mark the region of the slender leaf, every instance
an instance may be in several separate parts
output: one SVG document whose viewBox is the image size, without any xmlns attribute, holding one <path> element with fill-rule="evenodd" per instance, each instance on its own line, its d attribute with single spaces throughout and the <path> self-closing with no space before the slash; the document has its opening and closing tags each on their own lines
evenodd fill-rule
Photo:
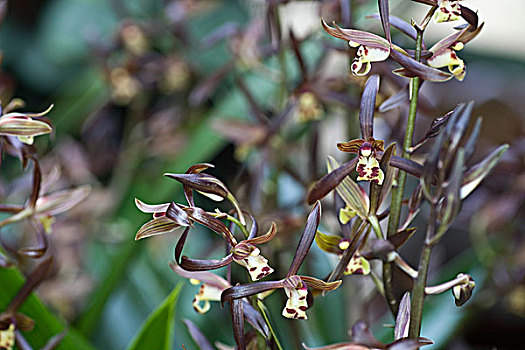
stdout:
<svg viewBox="0 0 525 350">
<path fill-rule="evenodd" d="M 174 319 L 175 304 L 177 300 L 182 284 L 178 284 L 173 290 L 159 306 L 157 309 L 152 312 L 144 322 L 138 332 L 130 343 L 127 348 L 128 350 L 151 349 L 167 350 L 172 349 L 173 345 Z"/>
<path fill-rule="evenodd" d="M 65 327 L 46 307 L 35 294 L 31 293 L 25 298 L 18 311 L 34 320 L 34 327 L 32 331 L 22 334 L 34 349 L 43 348 L 50 339 L 64 331 Z M 0 285 L 2 288 L 0 295 L 0 310 L 5 310 L 24 284 L 24 279 L 20 272 L 15 268 L 0 268 Z M 95 349 L 74 328 L 69 327 L 64 338 L 55 349 L 62 350 L 75 349 L 82 350 L 90 350 Z"/>
</svg>

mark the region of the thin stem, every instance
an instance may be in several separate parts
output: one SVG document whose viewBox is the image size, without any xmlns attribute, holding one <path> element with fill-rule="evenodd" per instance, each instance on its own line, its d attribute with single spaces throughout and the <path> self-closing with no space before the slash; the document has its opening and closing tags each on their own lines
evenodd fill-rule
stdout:
<svg viewBox="0 0 525 350">
<path fill-rule="evenodd" d="M 216 213 L 211 213 L 209 214 L 217 218 L 223 218 L 231 222 L 232 222 L 241 229 L 241 231 L 247 240 L 248 236 L 249 238 L 249 233 L 245 225 L 243 225 L 241 221 L 234 217 L 228 214 L 220 212 Z"/>
<path fill-rule="evenodd" d="M 430 243 L 430 239 L 434 234 L 436 222 L 436 205 L 431 205 L 426 235 L 425 243 L 421 254 L 418 272 L 418 276 L 414 284 L 412 291 L 411 310 L 410 317 L 409 338 L 414 339 L 418 339 L 420 334 L 422 320 L 423 304 L 424 304 L 425 290 L 430 259 L 432 248 L 433 247 Z"/>
<path fill-rule="evenodd" d="M 271 334 L 278 349 L 279 350 L 283 350 L 283 349 L 275 333 L 268 317 L 266 313 L 266 308 L 264 304 L 261 300 L 257 299 L 257 305 L 259 308 L 265 321 L 269 328 Z"/>
<path fill-rule="evenodd" d="M 384 236 L 378 220 L 376 215 L 371 215 L 367 218 L 370 223 L 378 239 L 384 239 Z"/>
<path fill-rule="evenodd" d="M 409 147 L 411 147 L 412 143 L 416 117 L 420 83 L 420 77 L 411 78 L 411 99 L 403 147 L 402 158 L 410 159 Z M 398 228 L 400 219 L 402 198 L 404 193 L 404 189 L 407 175 L 405 171 L 399 170 L 397 178 L 397 186 L 393 189 L 390 216 L 387 235 L 390 236 L 396 233 Z M 418 31 L 417 36 L 415 58 L 419 62 L 421 57 L 422 32 Z"/>
<path fill-rule="evenodd" d="M 402 202 L 407 174 L 405 171 L 399 170 L 396 181 L 397 185 L 392 188 L 391 204 L 390 209 L 390 214 L 387 232 L 387 237 L 394 235 L 397 231 L 399 227 L 400 216 L 402 207 Z M 417 107 L 420 84 L 420 77 L 415 77 L 410 81 L 411 87 L 410 105 L 403 145 L 402 157 L 410 160 L 410 155 L 409 150 L 412 145 L 413 136 L 417 111 Z M 390 264 L 384 262 L 383 271 L 383 281 L 385 285 L 385 295 L 387 299 L 387 303 L 395 317 L 398 309 L 398 302 L 394 294 L 392 282 L 392 270 Z M 415 53 L 415 59 L 420 62 L 421 56 L 422 42 L 423 31 L 416 28 L 417 32 L 416 48 Z"/>
<path fill-rule="evenodd" d="M 370 271 L 370 276 L 377 289 L 377 290 L 381 296 L 385 297 L 385 292 L 383 284 L 381 280 L 373 270 Z"/>
</svg>

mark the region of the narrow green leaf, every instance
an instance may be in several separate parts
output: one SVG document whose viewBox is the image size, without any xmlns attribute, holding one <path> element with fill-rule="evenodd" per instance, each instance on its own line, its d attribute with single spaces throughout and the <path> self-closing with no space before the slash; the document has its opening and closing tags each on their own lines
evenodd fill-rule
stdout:
<svg viewBox="0 0 525 350">
<path fill-rule="evenodd" d="M 141 327 L 141 328 L 127 348 L 128 350 L 139 349 L 163 349 L 167 350 L 172 349 L 174 325 L 174 316 L 175 306 L 182 284 L 178 284 L 158 308 L 151 313 Z"/>
<path fill-rule="evenodd" d="M 31 293 L 26 299 L 18 311 L 34 320 L 34 329 L 29 332 L 21 332 L 33 348 L 38 349 L 43 347 L 49 339 L 64 331 L 65 327 L 44 305 L 36 295 Z M 0 286 L 2 286 L 0 296 L 0 310 L 5 310 L 19 290 L 24 284 L 24 279 L 21 273 L 15 268 L 0 268 Z M 75 330 L 69 326 L 66 335 L 56 348 L 58 350 L 74 349 L 83 350 L 95 349 Z"/>
</svg>

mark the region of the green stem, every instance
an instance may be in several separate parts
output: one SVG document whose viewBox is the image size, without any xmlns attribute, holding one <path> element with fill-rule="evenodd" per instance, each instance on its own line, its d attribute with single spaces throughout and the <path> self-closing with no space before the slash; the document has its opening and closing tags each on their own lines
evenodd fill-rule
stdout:
<svg viewBox="0 0 525 350">
<path fill-rule="evenodd" d="M 267 325 L 268 325 L 270 332 L 275 342 L 276 347 L 277 345 L 278 350 L 283 350 L 283 349 L 274 331 L 266 312 L 266 308 L 264 304 L 261 300 L 257 299 L 257 304 Z"/>
<path fill-rule="evenodd" d="M 412 144 L 413 135 L 414 131 L 420 83 L 420 77 L 416 77 L 411 79 L 411 99 L 403 147 L 402 157 L 410 160 L 410 154 L 408 151 Z M 387 235 L 390 236 L 396 233 L 399 226 L 399 222 L 401 211 L 401 205 L 407 175 L 405 171 L 399 170 L 397 178 L 397 186 L 393 188 L 389 222 Z M 422 32 L 418 30 L 416 46 L 415 60 L 420 61 L 421 56 Z"/>
<path fill-rule="evenodd" d="M 236 224 L 236 226 L 238 226 L 246 239 L 248 239 L 249 235 L 249 233 L 245 225 L 243 225 L 241 221 L 233 217 L 234 216 L 227 215 L 225 218 L 230 221 Z"/>
<path fill-rule="evenodd" d="M 383 284 L 381 280 L 372 269 L 370 272 L 370 276 L 377 289 L 378 293 L 384 297 L 385 297 L 385 292 Z"/>
<path fill-rule="evenodd" d="M 378 239 L 384 239 L 384 236 L 378 220 L 376 215 L 371 215 L 367 218 L 370 223 Z"/>
<path fill-rule="evenodd" d="M 399 170 L 396 183 L 398 184 L 392 188 L 392 193 L 390 211 L 387 233 L 387 238 L 393 235 L 398 231 L 402 206 L 402 202 L 407 174 L 405 171 Z M 412 144 L 417 108 L 420 84 L 420 77 L 411 78 L 410 101 L 410 105 L 403 145 L 402 157 L 410 160 L 410 154 L 408 151 Z M 392 269 L 390 264 L 385 263 L 383 267 L 383 281 L 385 285 L 385 295 L 387 299 L 387 303 L 396 318 L 398 307 L 398 302 L 394 293 L 392 281 Z M 422 40 L 423 32 L 416 28 L 417 34 L 415 58 L 418 62 L 421 58 Z"/>
<path fill-rule="evenodd" d="M 412 289 L 411 311 L 410 316 L 409 338 L 414 339 L 418 339 L 420 334 L 421 326 L 426 283 L 431 253 L 433 245 L 429 242 L 434 233 L 436 221 L 436 209 L 435 205 L 431 205 L 426 235 L 425 243 L 421 255 L 418 270 L 418 276 Z"/>
</svg>

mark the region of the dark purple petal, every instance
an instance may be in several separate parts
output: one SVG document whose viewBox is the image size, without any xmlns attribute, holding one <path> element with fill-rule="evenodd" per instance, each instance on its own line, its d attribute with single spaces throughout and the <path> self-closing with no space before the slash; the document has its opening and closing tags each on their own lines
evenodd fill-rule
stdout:
<svg viewBox="0 0 525 350">
<path fill-rule="evenodd" d="M 361 238 L 366 230 L 367 224 L 361 222 L 363 221 L 359 221 L 353 224 L 355 225 L 358 224 L 360 226 L 356 233 L 352 238 L 350 245 L 347 249 L 345 249 L 341 258 L 336 266 L 332 271 L 327 281 L 328 282 L 332 282 L 341 279 L 348 264 L 354 255 L 358 248 L 360 244 Z"/>
<path fill-rule="evenodd" d="M 394 245 L 388 240 L 380 239 L 376 239 L 369 244 L 370 248 L 366 251 L 360 253 L 364 258 L 369 259 L 380 259 L 384 261 L 390 261 L 389 256 L 395 249 Z"/>
<path fill-rule="evenodd" d="M 258 311 L 250 304 L 246 301 L 243 301 L 243 306 L 244 316 L 247 322 L 251 324 L 254 328 L 266 338 L 268 339 L 271 334 L 268 326 L 261 315 L 259 311 Z"/>
<path fill-rule="evenodd" d="M 225 198 L 227 197 L 229 192 L 225 185 L 218 179 L 210 175 L 206 174 L 199 173 L 195 174 L 176 174 L 166 173 L 165 176 L 172 178 L 193 189 L 204 193 L 205 194 L 210 194 Z"/>
<path fill-rule="evenodd" d="M 175 260 L 178 264 L 180 264 L 182 251 L 188 235 L 190 228 L 191 227 L 187 227 L 182 234 L 179 239 L 175 248 L 174 254 Z"/>
<path fill-rule="evenodd" d="M 341 166 L 329 173 L 324 176 L 313 185 L 308 192 L 307 201 L 310 205 L 323 198 L 330 192 L 341 182 L 343 178 L 349 174 L 355 169 L 358 160 L 357 156 L 356 158 L 342 164 Z"/>
<path fill-rule="evenodd" d="M 363 139 L 367 140 L 373 136 L 373 122 L 374 114 L 375 110 L 376 98 L 379 88 L 380 79 L 378 75 L 374 74 L 369 77 L 365 85 L 361 100 L 359 116 L 361 131 Z"/>
<path fill-rule="evenodd" d="M 291 276 L 296 274 L 298 270 L 309 251 L 315 237 L 319 223 L 321 214 L 321 206 L 319 201 L 317 201 L 314 206 L 307 219 L 306 225 L 296 250 L 295 255 L 288 272 L 287 277 Z"/>
<path fill-rule="evenodd" d="M 321 199 L 336 187 L 342 180 L 346 176 L 354 170 L 358 160 L 357 156 L 356 158 L 342 164 L 341 166 L 324 176 L 311 187 L 308 193 L 307 200 L 308 204 L 312 204 Z M 405 171 L 410 174 L 418 178 L 422 176 L 423 171 L 423 167 L 419 164 L 411 160 L 396 156 L 392 156 L 390 163 L 390 165 Z M 380 160 L 384 152 L 378 152 L 378 157 Z"/>
<path fill-rule="evenodd" d="M 191 222 L 187 214 L 179 205 L 174 202 L 171 202 L 166 212 L 166 217 L 167 217 L 176 223 L 177 225 L 182 226 L 188 226 L 192 223 Z"/>
<path fill-rule="evenodd" d="M 245 350 L 246 348 L 245 344 L 244 329 L 244 320 L 243 305 L 243 301 L 238 299 L 232 299 L 230 302 L 230 308 L 232 316 L 234 337 L 236 341 L 238 350 Z"/>
<path fill-rule="evenodd" d="M 283 281 L 281 280 L 279 281 L 269 281 L 255 282 L 248 284 L 231 287 L 223 291 L 221 295 L 221 306 L 226 302 L 236 299 L 247 297 L 253 295 L 270 290 L 275 289 L 283 288 Z"/>
<path fill-rule="evenodd" d="M 191 259 L 185 256 L 181 257 L 180 267 L 188 271 L 206 271 L 216 269 L 223 267 L 227 265 L 233 261 L 233 254 L 230 254 L 225 257 L 221 259 L 205 260 Z"/>
<path fill-rule="evenodd" d="M 390 23 L 389 12 L 389 0 L 378 0 L 378 4 L 381 21 L 385 35 L 386 39 L 391 43 L 392 42 L 391 35 Z"/>
<path fill-rule="evenodd" d="M 396 61 L 402 66 L 417 76 L 425 80 L 440 82 L 447 81 L 451 79 L 453 75 L 434 68 L 430 67 L 419 62 L 395 50 L 390 50 L 390 57 Z"/>
<path fill-rule="evenodd" d="M 403 245 L 404 245 L 407 240 L 415 233 L 416 229 L 417 228 L 408 228 L 406 229 L 398 232 L 388 237 L 388 241 L 394 245 L 395 249 L 397 249 Z"/>
<path fill-rule="evenodd" d="M 274 222 L 272 222 L 271 226 L 267 233 L 264 235 L 260 236 L 250 239 L 243 241 L 246 243 L 250 243 L 255 245 L 265 243 L 271 240 L 275 235 L 277 231 L 276 226 Z"/>
<path fill-rule="evenodd" d="M 17 213 L 23 210 L 24 210 L 24 206 L 20 205 L 14 205 L 4 204 L 0 204 L 0 212 L 13 213 Z"/>
<path fill-rule="evenodd" d="M 460 148 L 456 155 L 456 158 L 451 173 L 449 183 L 445 191 L 444 199 L 438 213 L 438 218 L 441 224 L 438 230 L 443 233 L 450 226 L 457 215 L 458 215 L 461 208 L 461 201 L 460 192 L 464 169 L 464 149 Z"/>
<path fill-rule="evenodd" d="M 222 235 L 227 241 L 231 246 L 235 246 L 235 242 L 233 236 L 231 232 L 222 221 L 212 216 L 202 209 L 197 207 L 189 207 L 184 209 L 191 219 L 207 227 L 211 230 Z"/>
<path fill-rule="evenodd" d="M 392 156 L 390 163 L 390 165 L 402 170 L 403 170 L 417 178 L 421 177 L 423 173 L 423 168 L 420 164 L 408 159 L 396 156 Z M 383 157 L 382 156 L 381 152 L 377 152 L 379 153 L 379 158 Z"/>
<path fill-rule="evenodd" d="M 470 9 L 470 8 L 463 6 L 460 4 L 461 13 L 461 17 L 470 24 L 473 28 L 473 29 L 477 29 L 478 27 L 478 21 L 479 21 L 477 13 Z"/>
<path fill-rule="evenodd" d="M 250 233 L 249 234 L 248 239 L 251 239 L 256 237 L 258 233 L 258 226 L 257 222 L 253 216 L 249 214 L 248 214 L 250 217 L 252 221 L 252 225 L 250 229 Z"/>
<path fill-rule="evenodd" d="M 396 16 L 390 15 L 389 18 L 390 25 L 399 30 L 406 35 L 411 38 L 415 41 L 417 40 L 417 33 L 416 29 L 407 22 L 404 20 Z M 381 18 L 380 14 L 374 14 L 366 16 L 368 18 L 372 18 L 381 20 Z"/>
<path fill-rule="evenodd" d="M 40 167 L 38 162 L 35 157 L 30 156 L 33 162 L 34 167 L 33 172 L 33 183 L 32 192 L 29 201 L 29 206 L 34 208 L 39 197 L 42 177 L 41 176 L 41 172 Z"/>
</svg>

